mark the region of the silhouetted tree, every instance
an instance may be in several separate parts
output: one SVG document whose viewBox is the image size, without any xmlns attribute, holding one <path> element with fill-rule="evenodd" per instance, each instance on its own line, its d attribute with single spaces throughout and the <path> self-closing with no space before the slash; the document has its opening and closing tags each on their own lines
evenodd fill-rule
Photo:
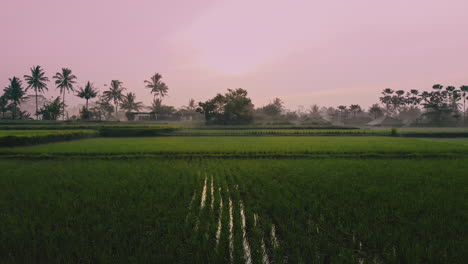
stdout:
<svg viewBox="0 0 468 264">
<path fill-rule="evenodd" d="M 151 76 L 150 80 L 146 80 L 143 82 L 147 85 L 144 87 L 151 89 L 151 93 L 155 96 L 153 97 L 159 96 L 161 99 L 167 95 L 168 91 L 168 87 L 165 83 L 161 81 L 162 77 L 162 75 L 158 73 L 156 73 L 152 76 Z"/>
<path fill-rule="evenodd" d="M 3 96 L 0 96 L 0 112 L 2 112 L 2 119 L 6 118 L 5 117 L 5 113 L 9 110 L 8 105 L 8 99 L 5 95 L 1 95 Z"/>
<path fill-rule="evenodd" d="M 282 112 L 284 110 L 283 101 L 279 98 L 274 98 L 272 102 L 262 107 L 260 110 L 262 112 L 266 115 L 272 117 L 279 116 Z"/>
<path fill-rule="evenodd" d="M 118 121 L 118 105 L 120 101 L 121 103 L 123 96 L 123 91 L 127 88 L 122 87 L 122 82 L 118 80 L 112 80 L 111 83 L 109 90 L 103 92 L 103 94 L 104 98 L 108 101 L 113 101 L 114 103 L 116 118 Z"/>
<path fill-rule="evenodd" d="M 76 82 L 77 76 L 73 75 L 71 70 L 67 68 L 62 68 L 62 72 L 57 72 L 53 77 L 55 80 L 56 78 L 55 83 L 60 91 L 60 94 L 63 94 L 63 112 L 62 110 L 63 119 L 65 119 L 65 106 L 66 108 L 65 99 L 65 93 L 67 92 L 74 91 L 74 85 Z"/>
<path fill-rule="evenodd" d="M 197 108 L 197 112 L 203 113 L 208 124 L 246 124 L 251 122 L 253 118 L 253 105 L 250 98 L 247 97 L 247 91 L 243 89 L 239 88 L 237 89 L 228 89 L 227 93 L 223 95 L 219 94 L 213 98 L 204 102 L 199 102 L 199 107 Z"/>
<path fill-rule="evenodd" d="M 36 111 L 35 116 L 36 114 L 36 119 L 39 119 L 38 110 L 38 92 L 41 93 L 48 89 L 46 84 L 49 80 L 45 75 L 45 73 L 41 68 L 40 66 L 34 66 L 34 67 L 30 69 L 31 73 L 31 75 L 24 75 L 25 80 L 28 85 L 26 88 L 26 91 L 31 88 L 35 91 L 35 99 Z"/>
<path fill-rule="evenodd" d="M 123 96 L 121 105 L 122 106 L 120 107 L 126 111 L 126 115 L 128 120 L 132 120 L 134 119 L 134 115 L 130 112 L 135 111 L 140 111 L 143 107 L 143 103 L 141 102 L 136 102 L 136 97 L 135 93 L 131 93 L 131 92 Z"/>
<path fill-rule="evenodd" d="M 100 120 L 102 120 L 104 116 L 104 121 L 105 120 L 110 120 L 111 116 L 114 111 L 114 107 L 104 96 L 100 96 L 100 97 L 93 108 L 91 110 L 96 117 Z"/>
<path fill-rule="evenodd" d="M 19 110 L 18 106 L 21 104 L 21 100 L 24 99 L 25 92 L 22 86 L 22 83 L 20 79 L 16 77 L 14 77 L 9 79 L 10 83 L 9 86 L 4 89 L 4 96 L 10 101 L 13 103 L 9 106 L 11 110 L 12 114 L 12 119 L 15 119 Z"/>
<path fill-rule="evenodd" d="M 64 109 L 63 105 L 63 101 L 60 100 L 60 95 L 49 104 L 44 105 L 39 111 L 39 112 L 42 116 L 44 120 L 57 120 L 59 116 L 63 113 Z"/>
<path fill-rule="evenodd" d="M 461 98 L 460 94 L 455 90 L 453 86 L 450 86 L 444 89 L 443 85 L 437 84 L 433 86 L 433 91 L 429 92 L 425 91 L 420 95 L 424 109 L 427 110 L 422 114 L 425 116 L 433 123 L 437 125 L 446 125 L 452 122 L 458 118 L 458 102 Z"/>
<path fill-rule="evenodd" d="M 82 88 L 77 92 L 77 96 L 86 100 L 86 110 L 88 110 L 88 101 L 91 99 L 96 97 L 98 93 L 97 89 L 95 88 L 94 88 L 93 84 L 88 81 L 84 89 Z"/>
<path fill-rule="evenodd" d="M 349 108 L 351 112 L 352 113 L 354 118 L 356 118 L 357 113 L 363 112 L 362 111 L 362 110 L 361 106 L 356 104 L 351 104 Z"/>
<path fill-rule="evenodd" d="M 466 119 L 466 100 L 468 97 L 467 98 L 468 90 L 468 86 L 466 85 L 464 85 L 460 87 L 461 92 L 463 99 L 463 118 L 465 122 Z"/>
<path fill-rule="evenodd" d="M 343 122 L 346 118 L 347 120 L 348 109 L 347 111 L 347 106 L 341 105 L 339 106 L 338 107 L 338 108 L 340 112 L 340 120 Z"/>
<path fill-rule="evenodd" d="M 377 119 L 379 117 L 383 114 L 383 110 L 378 104 L 374 104 L 369 108 L 369 112 L 373 117 L 373 119 Z"/>
</svg>

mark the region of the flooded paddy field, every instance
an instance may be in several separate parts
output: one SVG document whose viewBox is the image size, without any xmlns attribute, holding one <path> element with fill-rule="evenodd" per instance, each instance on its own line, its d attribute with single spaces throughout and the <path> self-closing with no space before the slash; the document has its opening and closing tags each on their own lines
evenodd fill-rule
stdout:
<svg viewBox="0 0 468 264">
<path fill-rule="evenodd" d="M 398 159 L 350 159 L 346 158 L 310 159 L 227 159 L 207 158 L 185 159 L 156 159 L 143 157 L 132 160 L 93 160 L 74 157 L 58 160 L 0 159 L 0 263 L 291 263 L 461 263 L 468 258 L 466 251 L 467 237 L 467 185 L 468 158 Z M 49 146 L 93 141 L 84 140 L 31 147 L 42 148 Z M 443 151 L 457 151 L 459 144 L 455 145 Z"/>
</svg>

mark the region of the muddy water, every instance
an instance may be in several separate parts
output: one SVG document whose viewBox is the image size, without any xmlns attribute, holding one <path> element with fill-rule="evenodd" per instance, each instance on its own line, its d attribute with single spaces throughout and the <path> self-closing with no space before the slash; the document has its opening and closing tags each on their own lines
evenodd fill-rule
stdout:
<svg viewBox="0 0 468 264">
<path fill-rule="evenodd" d="M 262 259 L 262 264 L 269 264 L 270 262 L 268 254 L 263 236 L 262 237 L 261 241 Z M 259 218 L 257 214 L 254 213 L 254 227 L 258 226 L 257 225 L 258 219 Z"/>
<path fill-rule="evenodd" d="M 215 208 L 214 207 L 214 188 L 213 175 L 211 178 L 211 209 Z"/>
<path fill-rule="evenodd" d="M 205 205 L 206 199 L 207 183 L 207 177 L 205 176 L 203 189 L 202 190 L 202 195 L 200 204 L 200 208 L 203 209 Z"/>
<path fill-rule="evenodd" d="M 233 206 L 232 201 L 229 197 L 229 250 L 231 263 L 233 262 L 234 244 L 234 233 L 233 214 Z"/>
<path fill-rule="evenodd" d="M 218 246 L 222 229 L 222 223 L 223 205 L 223 199 L 221 195 L 221 189 L 220 187 L 218 191 L 220 199 L 219 202 L 219 211 L 218 224 L 216 234 L 216 247 Z"/>
<path fill-rule="evenodd" d="M 279 243 L 276 233 L 276 228 L 274 224 L 272 224 L 271 229 L 271 238 L 272 244 L 274 248 L 278 248 L 279 247 Z"/>
<path fill-rule="evenodd" d="M 245 260 L 247 264 L 251 264 L 252 262 L 250 246 L 248 242 L 246 228 L 246 220 L 245 216 L 244 207 L 242 201 L 239 203 L 240 209 L 241 223 L 243 240 L 244 256 Z"/>
</svg>

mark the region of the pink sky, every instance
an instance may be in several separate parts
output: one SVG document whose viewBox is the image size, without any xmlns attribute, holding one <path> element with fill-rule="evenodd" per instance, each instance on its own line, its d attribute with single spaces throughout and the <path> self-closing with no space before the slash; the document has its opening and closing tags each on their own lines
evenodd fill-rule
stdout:
<svg viewBox="0 0 468 264">
<path fill-rule="evenodd" d="M 152 98 L 142 82 L 156 72 L 161 73 L 170 90 L 166 103 L 178 106 L 185 105 L 189 99 L 204 100 L 230 88 L 246 88 L 257 107 L 263 105 L 275 97 L 281 97 L 292 110 L 299 105 L 307 107 L 313 104 L 336 106 L 342 104 L 358 103 L 366 107 L 377 101 L 381 90 L 388 87 L 395 89 L 428 89 L 435 83 L 457 86 L 468 83 L 468 0 L 321 0 L 276 0 L 136 0 L 132 1 L 110 0 L 1 0 L 0 5 L 0 88 L 7 86 L 9 77 L 27 75 L 31 66 L 42 65 L 50 77 L 62 67 L 70 67 L 78 77 L 79 86 L 89 80 L 102 90 L 113 79 L 118 79 L 144 103 L 149 104 Z M 48 96 L 57 95 L 54 85 L 50 83 Z M 73 103 L 83 102 L 78 98 L 73 98 Z"/>
</svg>

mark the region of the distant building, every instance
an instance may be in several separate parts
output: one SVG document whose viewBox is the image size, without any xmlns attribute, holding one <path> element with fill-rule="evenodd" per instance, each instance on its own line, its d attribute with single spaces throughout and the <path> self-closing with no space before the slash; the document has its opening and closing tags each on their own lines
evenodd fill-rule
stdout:
<svg viewBox="0 0 468 264">
<path fill-rule="evenodd" d="M 20 110 L 23 111 L 30 113 L 31 117 L 35 118 L 36 110 L 36 97 L 33 93 L 32 95 L 29 95 L 25 96 L 20 105 Z M 42 95 L 38 95 L 37 98 L 37 105 L 39 110 L 44 105 L 45 105 L 50 103 L 51 101 L 46 98 L 46 97 Z"/>
</svg>

